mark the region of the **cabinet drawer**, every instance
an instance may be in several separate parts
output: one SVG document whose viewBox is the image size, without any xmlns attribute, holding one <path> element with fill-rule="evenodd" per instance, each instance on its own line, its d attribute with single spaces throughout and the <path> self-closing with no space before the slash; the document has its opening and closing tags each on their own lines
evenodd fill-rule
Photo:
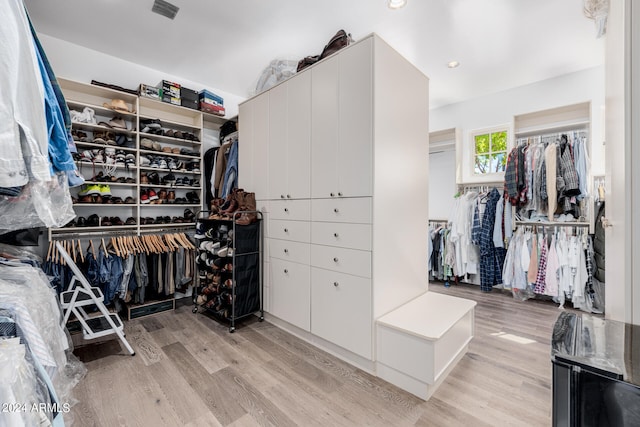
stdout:
<svg viewBox="0 0 640 427">
<path fill-rule="evenodd" d="M 276 200 L 270 202 L 269 207 L 270 210 L 269 215 L 271 219 L 295 220 L 306 221 L 310 221 L 310 208 L 311 210 L 310 200 Z"/>
<path fill-rule="evenodd" d="M 278 239 L 310 243 L 310 229 L 311 227 L 310 222 L 304 221 L 273 220 L 272 220 L 271 220 L 269 225 L 270 237 Z"/>
<path fill-rule="evenodd" d="M 372 209 L 371 204 L 372 199 L 368 197 L 362 198 L 343 198 L 321 199 L 315 199 L 311 201 L 311 215 L 312 221 L 358 223 L 371 224 L 371 212 Z"/>
<path fill-rule="evenodd" d="M 310 244 L 285 240 L 275 239 L 269 238 L 269 256 L 272 258 L 276 258 L 304 264 L 309 264 L 310 258 Z"/>
<path fill-rule="evenodd" d="M 371 251 L 366 251 L 311 244 L 311 265 L 317 267 L 339 272 L 370 278 L 371 276 Z"/>
<path fill-rule="evenodd" d="M 371 280 L 366 278 L 358 277 L 327 270 L 311 267 L 311 332 L 329 341 L 364 357 L 368 359 L 372 359 L 372 299 Z"/>
<path fill-rule="evenodd" d="M 311 227 L 311 243 L 330 246 L 334 246 L 353 249 L 366 250 L 371 250 L 371 225 L 367 224 L 336 223 L 330 222 L 314 222 Z"/>
<path fill-rule="evenodd" d="M 282 260 L 273 259 L 271 263 L 270 284 L 269 290 L 270 296 L 269 312 L 273 315 L 298 327 L 308 331 L 310 330 L 310 266 Z"/>
</svg>

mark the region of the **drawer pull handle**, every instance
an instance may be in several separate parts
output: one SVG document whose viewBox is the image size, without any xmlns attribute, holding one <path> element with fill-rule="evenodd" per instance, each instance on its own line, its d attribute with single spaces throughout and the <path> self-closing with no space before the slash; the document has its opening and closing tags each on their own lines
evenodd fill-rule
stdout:
<svg viewBox="0 0 640 427">
<path fill-rule="evenodd" d="M 284 273 L 287 274 L 288 274 L 288 269 L 284 269 Z"/>
<path fill-rule="evenodd" d="M 288 253 L 288 249 L 284 249 L 284 253 Z"/>
<path fill-rule="evenodd" d="M 330 196 L 333 197 L 336 195 L 334 193 L 330 193 Z"/>
<path fill-rule="evenodd" d="M 288 229 L 286 227 L 284 230 L 285 233 L 288 233 Z"/>
<path fill-rule="evenodd" d="M 337 286 L 338 288 L 339 284 L 338 282 L 334 282 L 333 284 L 336 288 Z"/>
<path fill-rule="evenodd" d="M 287 207 L 286 209 L 285 207 L 284 212 L 287 212 L 288 214 L 289 211 Z"/>
<path fill-rule="evenodd" d="M 334 237 L 337 238 L 339 237 L 339 234 L 338 233 L 334 233 Z"/>
<path fill-rule="evenodd" d="M 288 194 L 287 194 L 286 198 L 288 198 L 288 199 L 292 197 Z"/>
<path fill-rule="evenodd" d="M 337 208 L 335 208 L 334 211 L 335 213 L 339 213 L 339 209 Z"/>
<path fill-rule="evenodd" d="M 339 191 L 338 196 L 342 196 L 342 193 L 340 192 Z"/>
<path fill-rule="evenodd" d="M 282 198 L 280 199 L 284 199 L 284 195 L 279 196 Z"/>
<path fill-rule="evenodd" d="M 339 261 L 337 257 L 335 257 L 334 256 L 333 261 L 337 263 Z"/>
</svg>

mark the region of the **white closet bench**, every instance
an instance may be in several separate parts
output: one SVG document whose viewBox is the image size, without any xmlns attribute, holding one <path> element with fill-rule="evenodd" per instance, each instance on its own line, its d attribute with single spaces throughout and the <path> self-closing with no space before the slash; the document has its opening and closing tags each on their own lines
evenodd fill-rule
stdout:
<svg viewBox="0 0 640 427">
<path fill-rule="evenodd" d="M 474 308 L 477 302 L 433 292 L 426 292 L 383 316 L 377 319 L 377 355 L 376 368 L 377 376 L 423 399 L 428 400 L 455 365 L 465 354 L 474 333 Z"/>
</svg>

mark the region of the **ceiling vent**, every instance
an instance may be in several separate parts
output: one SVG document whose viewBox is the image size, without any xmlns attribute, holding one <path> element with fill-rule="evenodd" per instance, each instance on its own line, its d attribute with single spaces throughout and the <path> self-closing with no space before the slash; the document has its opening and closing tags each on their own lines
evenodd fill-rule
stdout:
<svg viewBox="0 0 640 427">
<path fill-rule="evenodd" d="M 152 12 L 153 12 L 173 20 L 179 11 L 179 7 L 176 6 L 166 1 L 162 0 L 155 0 L 152 8 Z"/>
</svg>

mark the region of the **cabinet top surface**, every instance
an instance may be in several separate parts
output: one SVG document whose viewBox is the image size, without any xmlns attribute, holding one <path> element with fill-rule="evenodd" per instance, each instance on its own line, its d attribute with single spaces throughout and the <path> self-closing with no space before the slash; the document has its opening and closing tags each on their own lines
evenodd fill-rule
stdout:
<svg viewBox="0 0 640 427">
<path fill-rule="evenodd" d="M 450 328 L 470 311 L 474 309 L 476 302 L 474 301 L 433 292 L 427 292 L 381 317 L 377 320 L 378 324 L 429 340 L 436 340 L 442 337 Z"/>
</svg>

